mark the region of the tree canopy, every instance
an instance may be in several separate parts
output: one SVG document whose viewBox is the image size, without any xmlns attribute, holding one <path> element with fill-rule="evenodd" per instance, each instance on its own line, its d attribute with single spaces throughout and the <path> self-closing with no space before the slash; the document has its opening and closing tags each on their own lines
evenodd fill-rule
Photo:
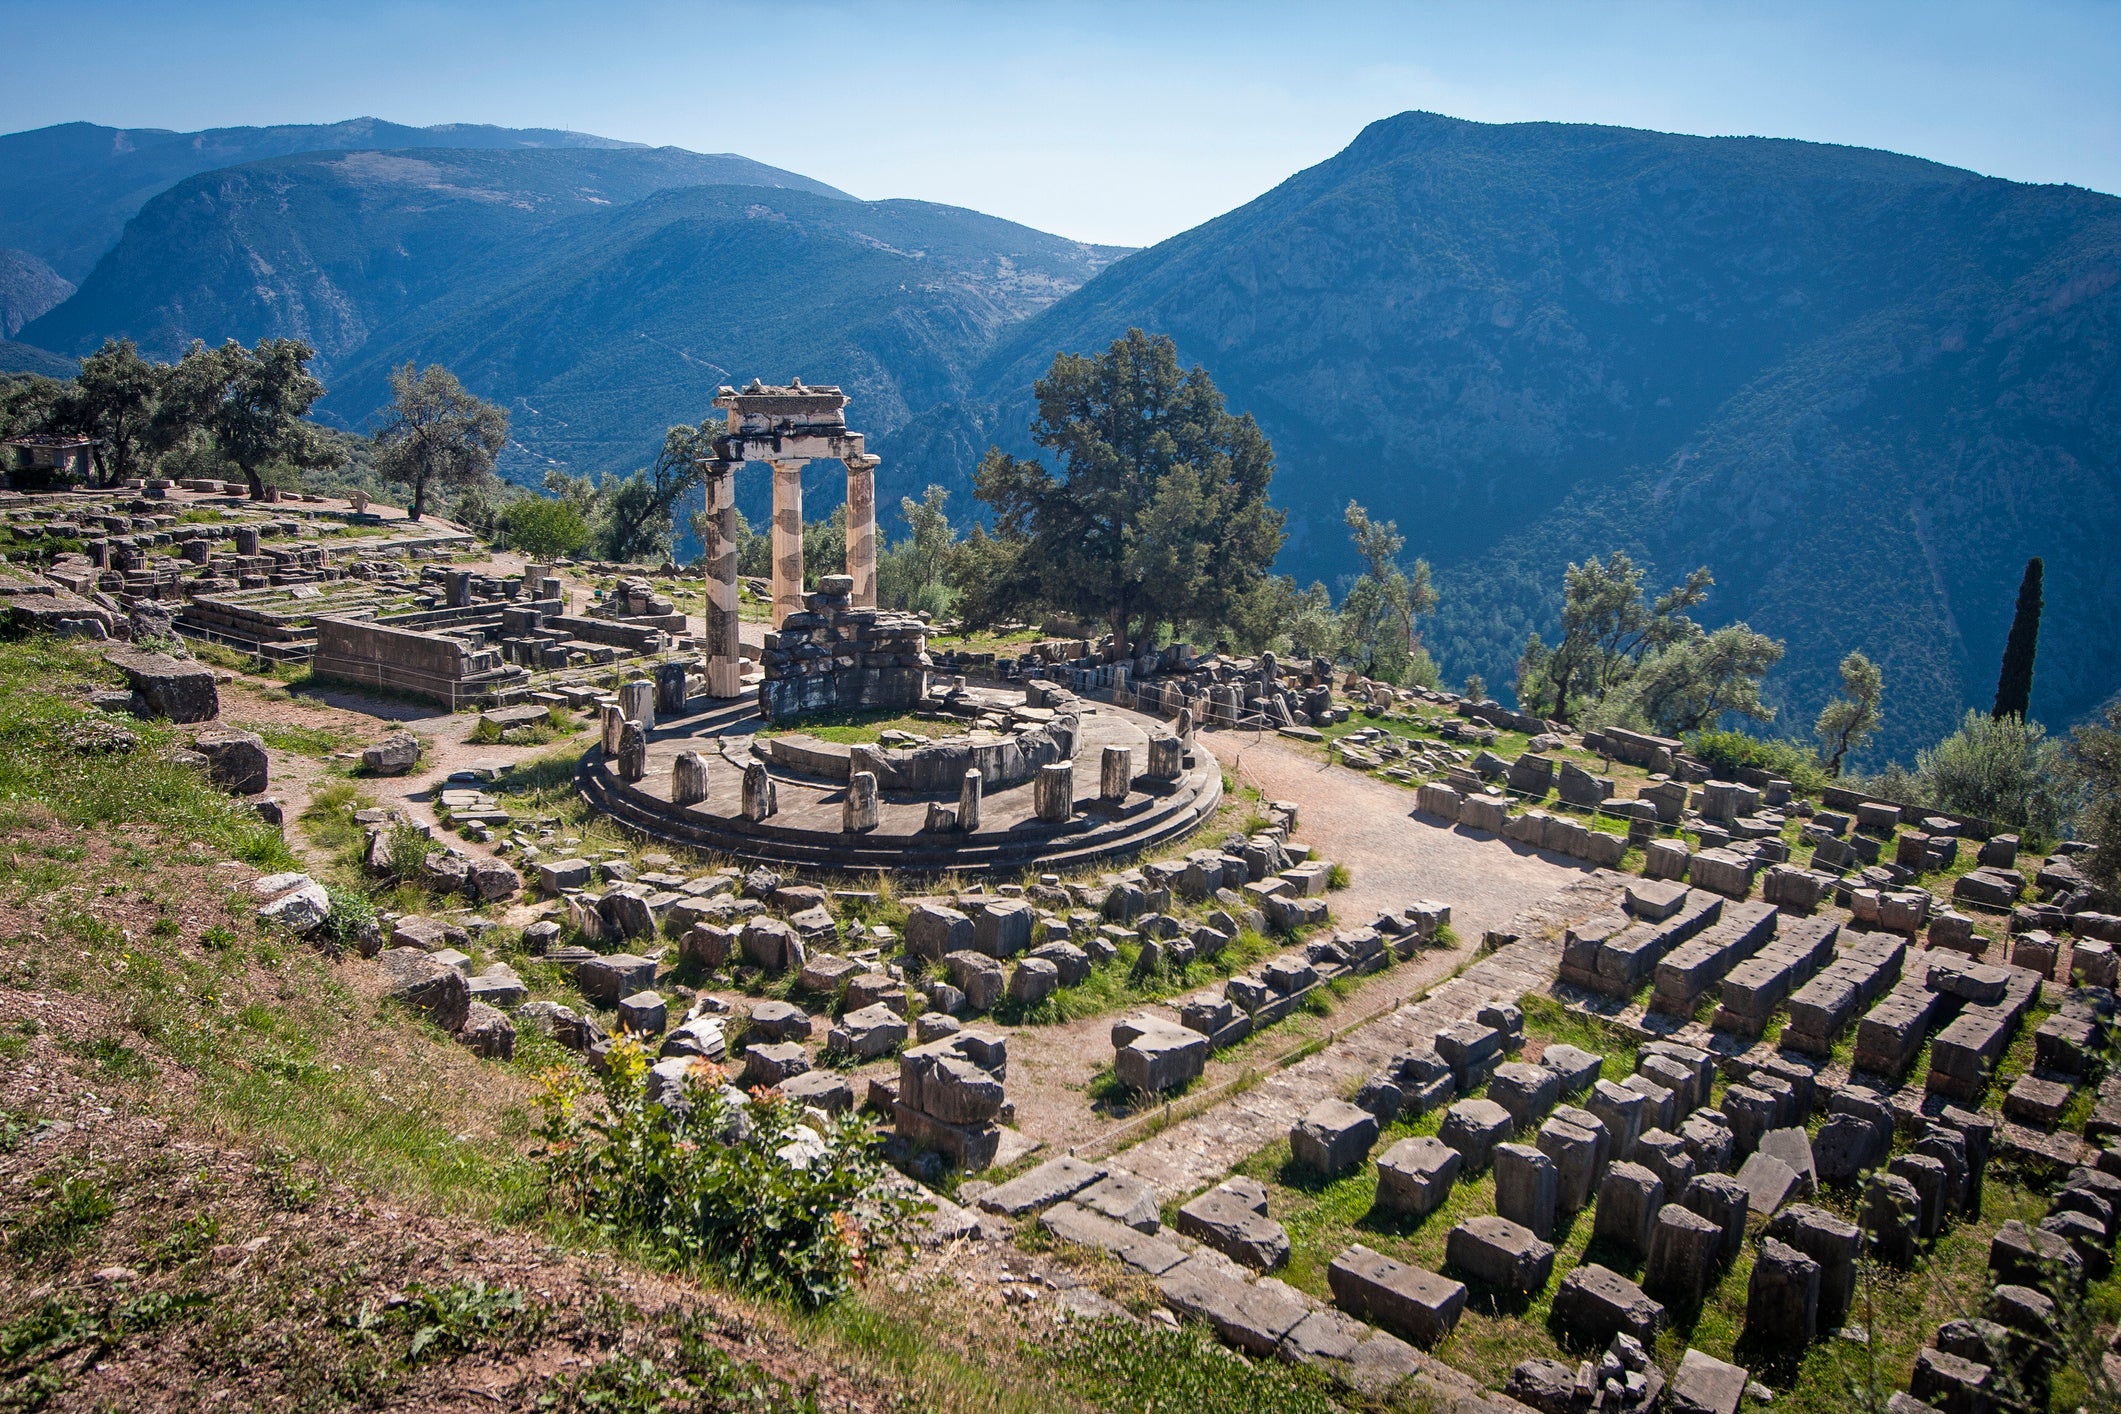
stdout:
<svg viewBox="0 0 2121 1414">
<path fill-rule="evenodd" d="M 1595 555 L 1580 565 L 1571 563 L 1565 571 L 1561 642 L 1549 649 L 1536 632 L 1530 636 L 1519 664 L 1516 691 L 1523 710 L 1570 722 L 1584 705 L 1597 701 L 1631 677 L 1648 654 L 1686 641 L 1701 630 L 1686 614 L 1705 600 L 1714 580 L 1705 566 L 1652 603 L 1645 602 L 1641 572 L 1624 551 L 1615 550 L 1603 563 Z M 1725 643 L 1717 652 L 1725 654 L 1732 645 Z"/>
<path fill-rule="evenodd" d="M 1875 734 L 1883 721 L 1882 709 L 1883 682 L 1881 670 L 1860 652 L 1850 652 L 1838 666 L 1843 694 L 1829 701 L 1818 718 L 1814 730 L 1830 773 L 1839 777 L 1850 754 L 1859 750 Z"/>
<path fill-rule="evenodd" d="M 412 488 L 409 518 L 417 522 L 423 517 L 430 488 L 475 486 L 492 476 L 498 453 L 506 446 L 508 423 L 507 411 L 471 395 L 452 372 L 436 363 L 419 370 L 411 361 L 393 370 L 389 380 L 394 395 L 376 436 L 378 469 L 389 479 Z"/>
<path fill-rule="evenodd" d="M 1416 560 L 1411 576 L 1396 560 L 1405 543 L 1394 521 L 1373 521 L 1364 507 L 1350 499 L 1344 514 L 1352 541 L 1365 566 L 1340 608 L 1345 628 L 1343 647 L 1367 676 L 1399 684 L 1417 681 L 1433 687 L 1437 680 L 1436 669 L 1419 643 L 1418 618 L 1434 611 L 1438 602 L 1427 560 Z"/>
<path fill-rule="evenodd" d="M 1222 622 L 1264 575 L 1281 546 L 1283 517 L 1266 503 L 1274 463 L 1268 441 L 1250 415 L 1231 415 L 1205 369 L 1181 370 L 1173 340 L 1133 329 L 1096 357 L 1060 354 L 1034 389 L 1039 411 L 1031 435 L 1058 460 L 1058 469 L 991 449 L 975 475 L 976 494 L 995 511 L 995 538 L 1015 543 L 1006 560 L 990 557 L 981 570 L 1005 570 L 992 587 L 1001 602 L 1046 605 L 1109 624 L 1121 651 L 1162 623 Z"/>
</svg>

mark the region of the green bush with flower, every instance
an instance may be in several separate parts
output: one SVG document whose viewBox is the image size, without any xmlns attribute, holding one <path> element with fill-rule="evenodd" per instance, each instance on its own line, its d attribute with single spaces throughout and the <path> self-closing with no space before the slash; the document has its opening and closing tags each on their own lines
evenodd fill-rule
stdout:
<svg viewBox="0 0 2121 1414">
<path fill-rule="evenodd" d="M 917 1191 L 885 1166 L 868 1125 L 849 1115 L 818 1125 L 797 1102 L 774 1090 L 756 1089 L 740 1100 L 711 1061 L 695 1060 L 673 1095 L 651 1097 L 650 1059 L 638 1044 L 624 1036 L 612 1045 L 600 1091 L 575 1072 L 556 1073 L 547 1083 L 542 1156 L 556 1194 L 616 1238 L 670 1263 L 707 1269 L 736 1287 L 772 1294 L 812 1308 L 842 1296 L 884 1256 L 906 1244 L 913 1216 L 924 1207 Z"/>
</svg>

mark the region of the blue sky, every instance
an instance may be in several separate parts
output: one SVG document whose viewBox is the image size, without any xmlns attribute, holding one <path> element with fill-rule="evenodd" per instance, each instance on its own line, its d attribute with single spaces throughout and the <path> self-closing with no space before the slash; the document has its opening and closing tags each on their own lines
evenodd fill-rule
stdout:
<svg viewBox="0 0 2121 1414">
<path fill-rule="evenodd" d="M 746 154 L 870 197 L 907 196 L 969 206 L 1081 239 L 1145 245 L 1224 212 L 1340 149 L 1370 120 L 1415 107 L 1483 121 L 1590 121 L 1704 134 L 1753 134 L 1885 147 L 2016 179 L 2121 190 L 2121 3 L 1431 4 L 934 3 L 685 5 L 205 0 L 159 4 L 0 0 L 0 50 L 10 57 L 0 95 L 0 131 L 76 120 L 177 129 L 374 116 L 415 125 L 449 121 L 568 127 L 644 142 Z"/>
</svg>

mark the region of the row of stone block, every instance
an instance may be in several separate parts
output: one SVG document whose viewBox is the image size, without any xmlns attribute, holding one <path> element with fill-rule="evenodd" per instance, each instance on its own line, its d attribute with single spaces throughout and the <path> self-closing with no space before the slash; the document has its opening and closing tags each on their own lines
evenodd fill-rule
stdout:
<svg viewBox="0 0 2121 1414">
<path fill-rule="evenodd" d="M 1629 886 L 1628 915 L 1603 915 L 1566 930 L 1559 976 L 1563 981 L 1611 996 L 1629 997 L 1651 978 L 1654 967 L 1672 950 L 1720 920 L 1724 900 L 1710 894 L 1663 885 L 1663 892 L 1650 880 Z M 1653 897 L 1659 906 L 1648 906 Z"/>
<path fill-rule="evenodd" d="M 1776 933 L 1777 911 L 1771 904 L 1744 903 L 1724 908 L 1718 922 L 1676 949 L 1656 964 L 1650 1009 L 1677 1016 L 1690 1016 L 1700 996 L 1738 964 L 1754 956 Z"/>
<path fill-rule="evenodd" d="M 1719 992 L 1719 1004 L 1711 1023 L 1712 1028 L 1747 1036 L 1760 1036 L 1772 1014 L 1792 992 L 1804 984 L 1831 959 L 1839 924 L 1819 919 L 1795 918 L 1778 928 L 1775 938 L 1724 977 Z"/>
<path fill-rule="evenodd" d="M 1789 1020 L 1779 1039 L 1779 1046 L 1825 1059 L 1849 1024 L 1898 981 L 1907 949 L 1905 943 L 1891 935 L 1844 932 L 1839 935 L 1835 960 L 1789 996 Z"/>
</svg>

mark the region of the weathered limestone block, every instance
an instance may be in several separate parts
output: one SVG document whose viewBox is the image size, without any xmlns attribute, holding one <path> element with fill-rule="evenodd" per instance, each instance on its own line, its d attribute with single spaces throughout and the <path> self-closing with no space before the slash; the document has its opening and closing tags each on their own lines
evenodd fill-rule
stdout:
<svg viewBox="0 0 2121 1414">
<path fill-rule="evenodd" d="M 1838 1329 L 1848 1315 L 1853 1295 L 1861 1234 L 1856 1225 L 1826 1210 L 1801 1203 L 1784 1210 L 1770 1222 L 1767 1233 L 1810 1257 L 1819 1266 L 1818 1326 L 1823 1332 Z"/>
<path fill-rule="evenodd" d="M 1536 1145 L 1555 1165 L 1557 1182 L 1556 1201 L 1559 1212 L 1572 1213 L 1590 1205 L 1598 1172 L 1598 1140 L 1595 1135 L 1557 1116 L 1546 1121 L 1537 1132 Z"/>
<path fill-rule="evenodd" d="M 1707 1290 L 1721 1250 L 1724 1230 L 1717 1224 L 1673 1202 L 1660 1207 L 1651 1233 L 1643 1286 L 1665 1304 L 1696 1305 Z"/>
<path fill-rule="evenodd" d="M 1498 1066 L 1489 1081 L 1488 1098 L 1508 1111 L 1513 1123 L 1521 1129 L 1535 1125 L 1558 1103 L 1560 1089 L 1559 1077 L 1547 1067 L 1508 1061 Z"/>
<path fill-rule="evenodd" d="M 1016 955 L 1030 948 L 1036 920 L 1035 910 L 1024 900 L 1007 898 L 990 902 L 974 920 L 974 950 L 1002 960 Z"/>
<path fill-rule="evenodd" d="M 1433 1346 L 1451 1333 L 1466 1303 L 1467 1291 L 1463 1284 L 1422 1269 L 1398 1263 L 1358 1244 L 1341 1253 L 1329 1266 L 1328 1281 L 1336 1306 L 1359 1319 L 1371 1322 L 1420 1345 Z"/>
<path fill-rule="evenodd" d="M 392 949 L 379 955 L 379 960 L 390 980 L 385 995 L 422 1013 L 445 1031 L 455 1032 L 465 1024 L 472 1003 L 468 979 L 457 970 L 427 953 L 408 949 Z"/>
<path fill-rule="evenodd" d="M 1647 1345 L 1652 1343 L 1665 1318 L 1663 1305 L 1645 1295 L 1638 1284 L 1609 1269 L 1594 1263 L 1577 1267 L 1564 1277 L 1553 1298 L 1552 1309 L 1556 1323 L 1565 1331 L 1588 1346 L 1604 1347 L 1623 1333 Z"/>
<path fill-rule="evenodd" d="M 1749 1339 L 1760 1348 L 1794 1350 L 1808 1346 L 1817 1336 L 1821 1276 L 1819 1264 L 1795 1248 L 1771 1236 L 1764 1239 L 1756 1253 L 1749 1283 L 1745 1331 Z"/>
<path fill-rule="evenodd" d="M 959 799 L 956 815 L 956 828 L 967 833 L 976 832 L 980 827 L 980 819 L 984 776 L 978 768 L 968 768 L 961 777 Z"/>
<path fill-rule="evenodd" d="M 1201 1242 L 1246 1267 L 1262 1272 L 1276 1271 L 1289 1258 L 1290 1242 L 1285 1229 L 1266 1214 L 1267 1198 L 1264 1187 L 1253 1180 L 1240 1178 L 1229 1181 L 1200 1195 L 1181 1207 L 1173 1225 L 1178 1232 Z"/>
<path fill-rule="evenodd" d="M 1115 1071 L 1119 1080 L 1130 1089 L 1153 1094 L 1185 1086 L 1200 1076 L 1205 1067 L 1209 1046 L 1208 1038 L 1173 1023 L 1152 1017 L 1124 1023 L 1136 1033 L 1115 1051 Z"/>
<path fill-rule="evenodd" d="M 1645 849 L 1644 873 L 1647 878 L 1663 880 L 1679 880 L 1687 878 L 1691 856 L 1685 844 L 1679 840 L 1659 839 L 1651 842 Z"/>
<path fill-rule="evenodd" d="M 1600 1120 L 1610 1136 L 1612 1158 L 1631 1159 L 1638 1139 L 1645 1130 L 1652 1127 L 1648 1097 L 1623 1085 L 1601 1079 L 1594 1082 L 1584 1104 L 1585 1109 Z"/>
<path fill-rule="evenodd" d="M 1690 1347 L 1685 1352 L 1679 1367 L 1665 1391 L 1663 1407 L 1673 1414 L 1738 1414 L 1749 1380 L 1748 1370 L 1710 1357 Z"/>
<path fill-rule="evenodd" d="M 616 1006 L 622 998 L 652 988 L 655 979 L 656 965 L 652 960 L 630 954 L 619 953 L 594 956 L 576 967 L 574 978 L 576 986 L 590 1001 L 607 1006 Z"/>
<path fill-rule="evenodd" d="M 966 1007 L 975 1012 L 989 1011 L 1004 998 L 1007 979 L 1000 962 L 984 953 L 972 951 L 946 953 L 942 961 L 950 976 L 950 984 L 961 993 Z"/>
<path fill-rule="evenodd" d="M 2054 1298 L 2083 1286 L 2084 1264 L 2065 1237 L 2036 1228 L 2028 1228 L 2018 1219 L 2006 1220 L 1992 1239 L 1988 1262 L 1989 1269 L 1999 1282 L 2026 1286 Z"/>
<path fill-rule="evenodd" d="M 1130 747 L 1107 745 L 1101 750 L 1099 799 L 1107 805 L 1117 806 L 1124 802 L 1132 787 L 1133 771 L 1133 754 Z"/>
<path fill-rule="evenodd" d="M 1488 1285 L 1520 1294 L 1533 1294 L 1544 1288 L 1552 1273 L 1555 1249 L 1522 1226 L 1499 1216 L 1473 1217 L 1455 1227 L 1446 1239 L 1446 1262 Z"/>
<path fill-rule="evenodd" d="M 1544 1239 L 1551 1236 L 1556 1213 L 1558 1190 L 1558 1171 L 1554 1162 L 1538 1149 L 1524 1144 L 1498 1143 L 1493 1152 L 1497 1214 L 1528 1229 L 1534 1236 Z"/>
<path fill-rule="evenodd" d="M 909 912 L 906 925 L 906 944 L 908 953 L 937 962 L 949 953 L 974 949 L 975 929 L 972 920 L 962 912 L 944 905 L 924 903 L 916 906 Z"/>
<path fill-rule="evenodd" d="M 1291 1156 L 1300 1164 L 1330 1179 L 1362 1165 L 1379 1136 L 1376 1117 L 1344 1100 L 1325 1099 L 1314 1105 L 1290 1131 Z"/>
<path fill-rule="evenodd" d="M 1727 1262 L 1735 1259 L 1741 1251 L 1750 1205 L 1750 1195 L 1744 1184 L 1733 1176 L 1713 1173 L 1696 1176 L 1686 1187 L 1680 1201 L 1687 1209 L 1717 1224 L 1723 1232 L 1723 1240 L 1719 1250 L 1719 1259 Z"/>
<path fill-rule="evenodd" d="M 740 945 L 746 958 L 754 965 L 773 975 L 802 970 L 806 957 L 806 948 L 792 926 L 784 921 L 767 917 L 753 917 L 746 922 L 739 936 Z"/>
<path fill-rule="evenodd" d="M 1184 742 L 1177 736 L 1164 736 L 1152 736 L 1149 741 L 1146 773 L 1152 780 L 1173 781 L 1179 779 L 1183 772 Z"/>
<path fill-rule="evenodd" d="M 828 1034 L 828 1048 L 866 1059 L 886 1055 L 908 1038 L 908 1028 L 903 1016 L 881 1002 L 845 1013 Z"/>
<path fill-rule="evenodd" d="M 1460 1151 L 1431 1136 L 1418 1136 L 1397 1141 L 1376 1162 L 1378 1183 L 1374 1205 L 1384 1212 L 1410 1218 L 1420 1217 L 1435 1209 L 1448 1194 L 1464 1163 Z"/>
<path fill-rule="evenodd" d="M 1862 1224 L 1877 1257 L 1888 1264 L 1904 1269 L 1912 1267 L 1919 1251 L 1922 1198 L 1914 1185 L 1902 1175 L 1873 1172 L 1865 1189 Z M 1991 1267 L 1996 1265 L 1992 1248 Z M 2015 1279 L 2005 1274 L 2004 1280 Z"/>
<path fill-rule="evenodd" d="M 1487 1166 L 1496 1145 L 1507 1139 L 1516 1125 L 1508 1111 L 1492 1100 L 1470 1099 L 1454 1103 L 1446 1113 L 1438 1134 L 1442 1143 L 1458 1151 L 1468 1172 L 1475 1172 Z"/>
<path fill-rule="evenodd" d="M 363 749 L 360 766 L 366 774 L 380 776 L 397 776 L 409 773 L 417 763 L 421 748 L 417 737 L 410 733 L 392 733 L 380 742 Z"/>
</svg>

